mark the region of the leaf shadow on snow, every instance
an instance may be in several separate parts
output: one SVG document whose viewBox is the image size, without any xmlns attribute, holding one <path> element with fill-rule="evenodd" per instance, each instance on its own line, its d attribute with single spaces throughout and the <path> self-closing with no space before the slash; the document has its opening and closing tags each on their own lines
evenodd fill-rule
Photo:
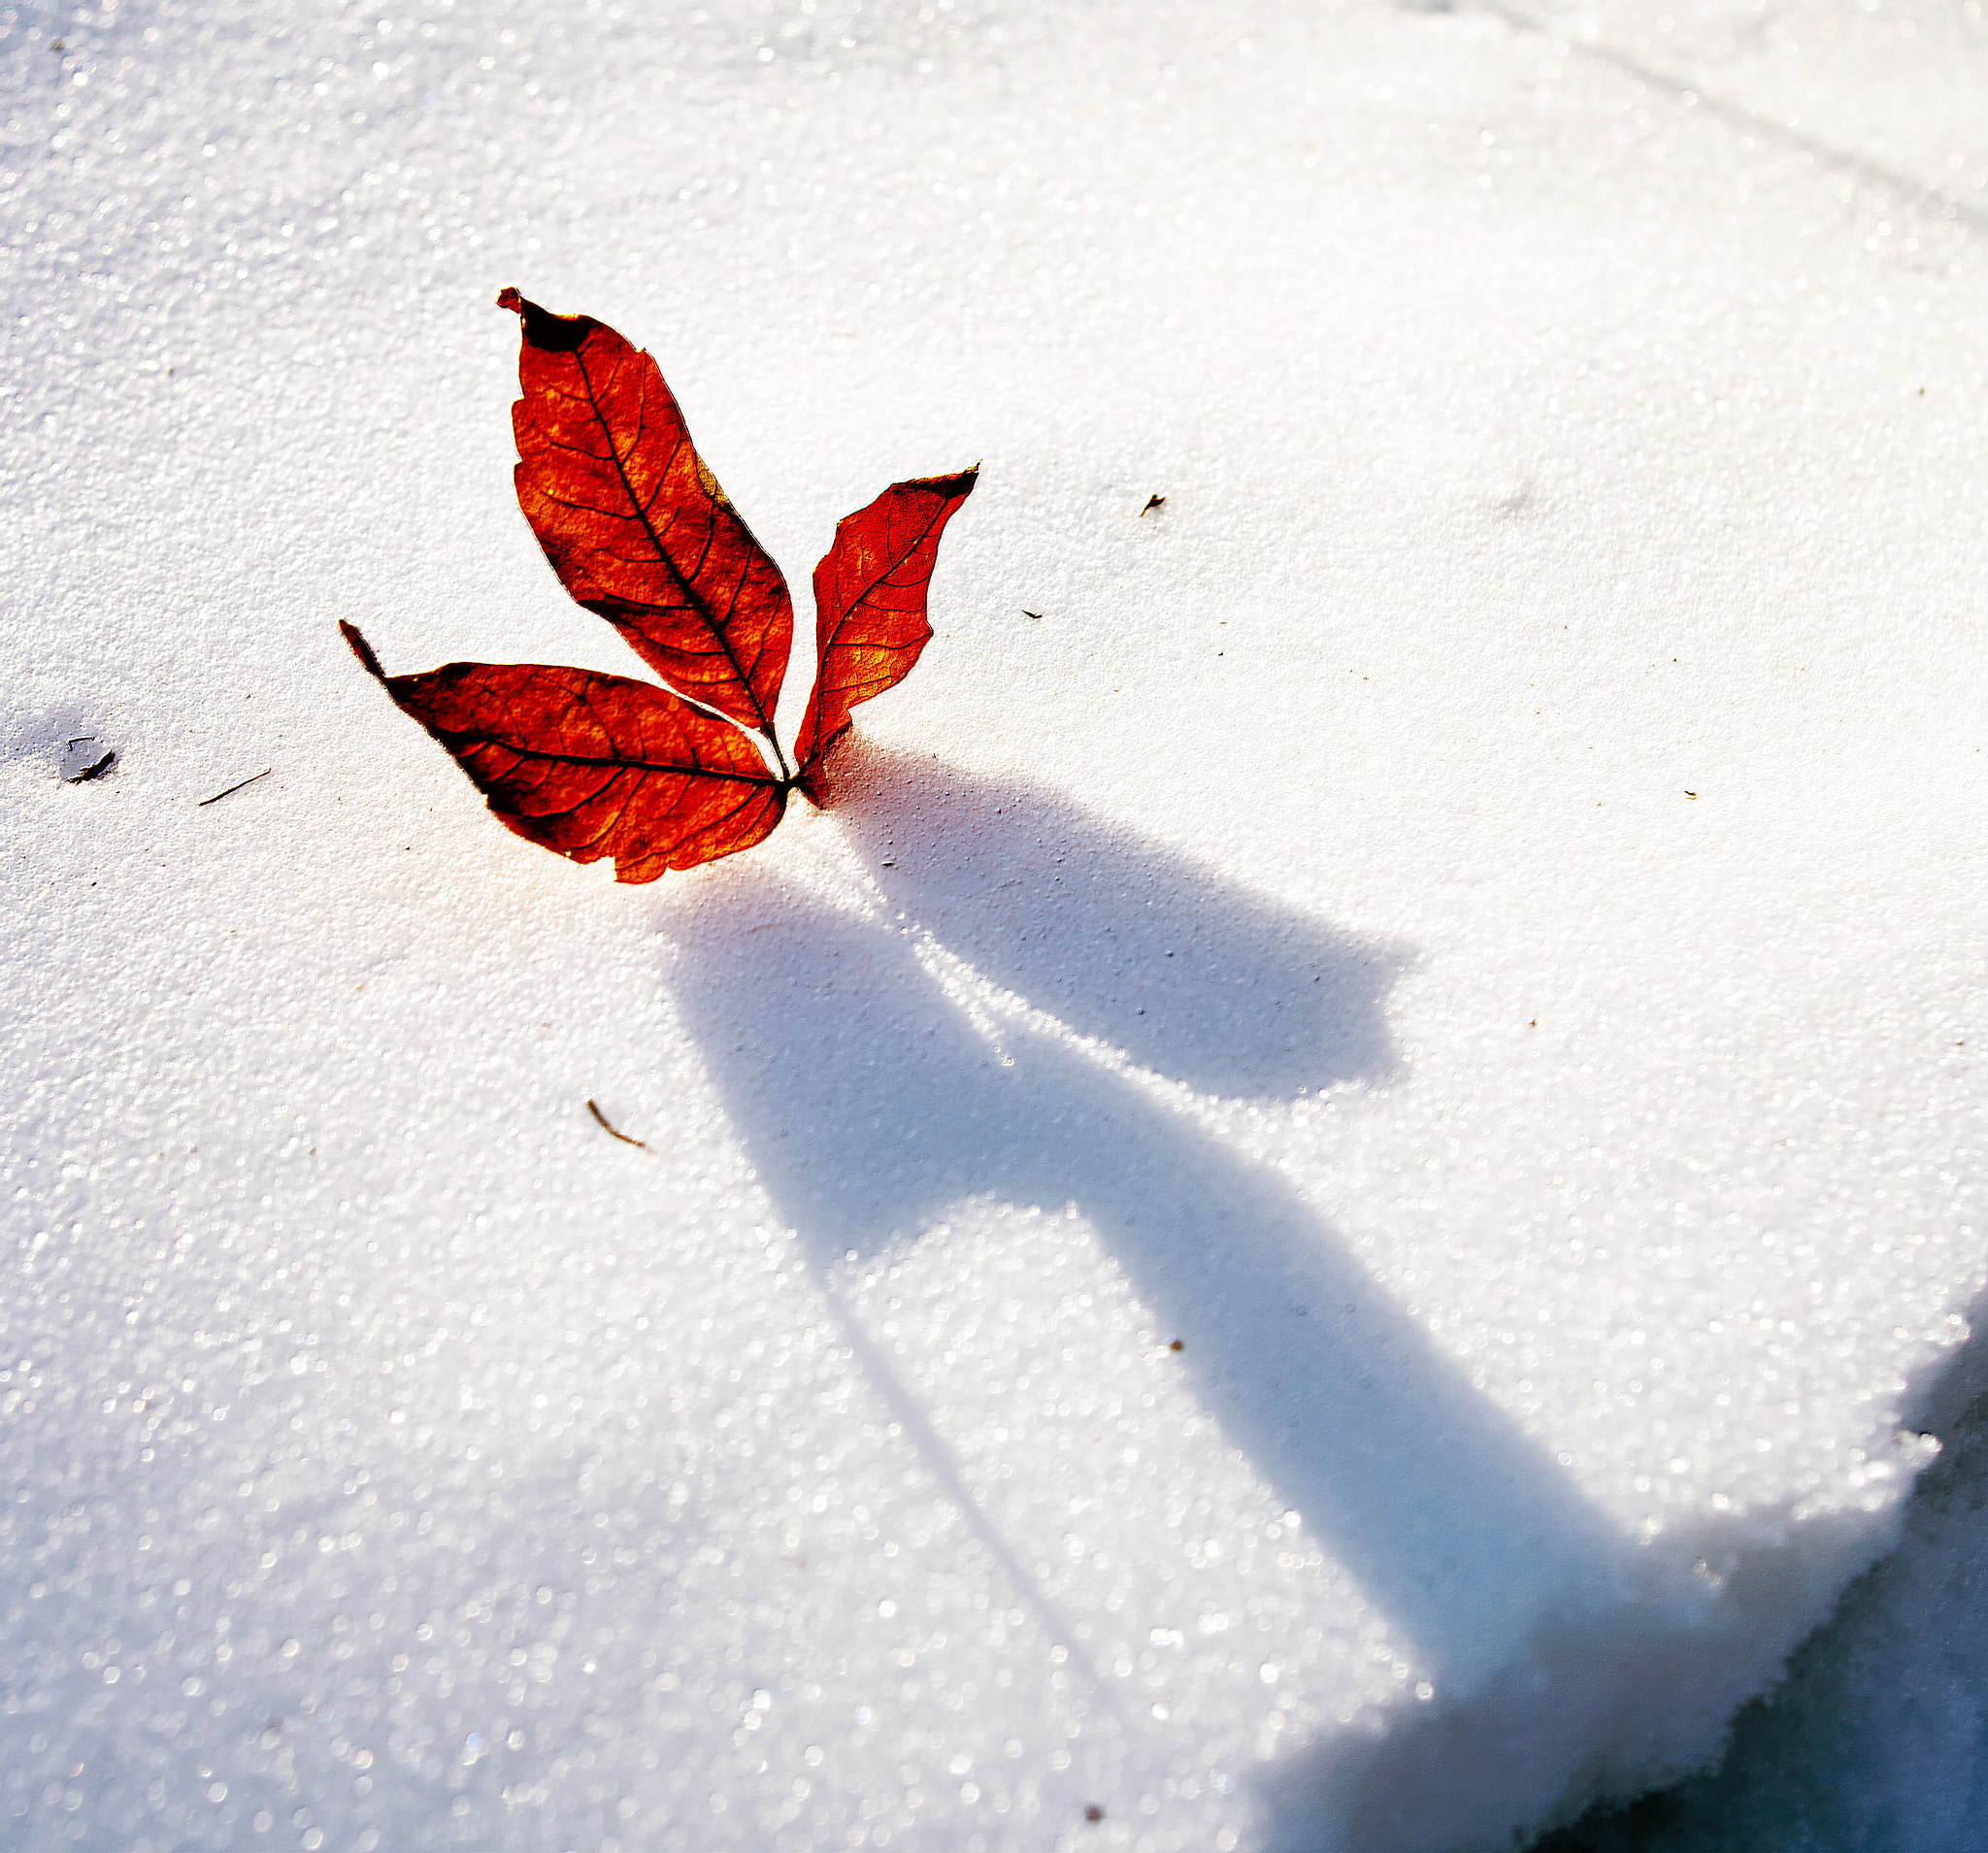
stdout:
<svg viewBox="0 0 1988 1853">
<path fill-rule="evenodd" d="M 673 988 L 765 1188 L 823 1276 L 837 1259 L 911 1239 L 966 1198 L 1081 1208 L 1162 1330 L 1177 1334 L 1201 1406 L 1444 1681 L 1476 1679 L 1509 1659 L 1542 1601 L 1612 1605 L 1623 1590 L 1627 1541 L 1367 1273 L 1275 1167 L 1248 1159 L 1054 1029 L 1008 1020 L 990 1038 L 919 959 L 925 937 L 1073 1031 L 1199 1092 L 1276 1100 L 1349 1083 L 1383 1085 L 1400 1074 L 1383 1004 L 1408 956 L 1284 908 L 1029 783 L 976 778 L 866 747 L 846 756 L 835 817 L 870 882 L 867 907 L 803 891 L 773 870 L 740 865 L 703 895 L 679 931 Z M 858 1333 L 856 1348 L 983 1543 L 1053 1622 L 1026 1570 L 989 1528 L 950 1451 Z M 1351 1779 L 1321 1769 L 1272 1795 L 1279 1846 L 1307 1833 L 1318 1784 Z"/>
</svg>

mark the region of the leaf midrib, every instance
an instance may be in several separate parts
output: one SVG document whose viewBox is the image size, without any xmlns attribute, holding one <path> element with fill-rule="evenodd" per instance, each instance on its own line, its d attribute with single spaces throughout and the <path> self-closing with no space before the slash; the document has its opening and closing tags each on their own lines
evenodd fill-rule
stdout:
<svg viewBox="0 0 1988 1853">
<path fill-rule="evenodd" d="M 649 518 L 647 508 L 638 497 L 629 479 L 611 423 L 602 407 L 594 387 L 582 347 L 574 354 L 587 389 L 589 403 L 608 442 L 609 450 L 627 498 L 663 565 L 716 638 L 759 722 L 758 731 L 772 738 L 772 724 L 725 629 L 715 621 L 710 606 L 674 561 Z M 679 411 L 683 431 L 682 442 L 695 447 Z"/>
<path fill-rule="evenodd" d="M 681 766 L 623 758 L 607 758 L 523 746 L 494 734 L 461 735 L 462 740 L 504 749 L 519 758 L 557 763 L 581 768 L 665 774 L 679 777 L 711 778 L 776 788 L 779 781 L 769 774 L 757 775 L 695 766 Z"/>
<path fill-rule="evenodd" d="M 842 630 L 869 598 L 905 561 L 946 515 L 943 503 L 941 511 L 919 529 L 917 536 L 894 560 L 892 564 L 877 575 L 856 597 L 846 602 L 831 629 L 828 638 L 818 645 L 819 668 L 804 724 L 804 733 L 811 718 L 814 721 L 817 738 L 812 744 L 817 754 L 823 743 L 819 737 L 819 709 L 828 686 L 827 666 L 830 652 L 838 646 Z M 928 638 L 932 633 L 928 615 L 923 620 Z M 894 645 L 881 646 L 901 650 L 910 645 Z"/>
</svg>

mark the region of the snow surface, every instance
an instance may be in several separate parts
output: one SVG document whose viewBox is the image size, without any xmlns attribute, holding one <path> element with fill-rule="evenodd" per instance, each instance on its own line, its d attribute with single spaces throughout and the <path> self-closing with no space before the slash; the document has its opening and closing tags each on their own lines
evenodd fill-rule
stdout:
<svg viewBox="0 0 1988 1853">
<path fill-rule="evenodd" d="M 1988 460 L 1988 34 L 1979 4 L 1475 8 L 781 0 L 679 7 L 161 4 L 4 10 L 5 485 L 8 1175 L 0 1773 L 9 1846 L 434 1848 L 1446 1849 L 1498 1844 L 1689 1770 L 1880 1550 L 1933 1444 L 1905 1425 L 1983 1285 L 1982 467 Z M 633 891 L 519 844 L 353 665 L 335 620 L 361 622 L 394 672 L 463 656 L 634 667 L 551 580 L 509 492 L 515 324 L 490 305 L 503 283 L 610 320 L 658 354 L 717 474 L 799 585 L 841 516 L 895 478 L 985 463 L 934 580 L 938 637 L 908 685 L 863 712 L 844 803 L 734 862 Z M 1901 1667 L 1845 1658 L 1869 1709 Z M 1966 1797 L 1919 1843 L 1965 1843 Z"/>
<path fill-rule="evenodd" d="M 1914 1484 L 1899 1547 L 1847 1591 L 1833 1619 L 1793 1656 L 1785 1683 L 1742 1711 L 1718 1770 L 1624 1805 L 1598 1804 L 1581 1822 L 1538 1843 L 1537 1853 L 1830 1853 L 1852 1848 L 1887 1853 L 1977 1848 L 1988 1839 L 1988 1771 L 1982 1724 L 1988 1674 L 1988 1347 L 1977 1322 L 1975 1334 L 1934 1389 L 1924 1417 L 1945 1443 L 1941 1457 Z"/>
</svg>

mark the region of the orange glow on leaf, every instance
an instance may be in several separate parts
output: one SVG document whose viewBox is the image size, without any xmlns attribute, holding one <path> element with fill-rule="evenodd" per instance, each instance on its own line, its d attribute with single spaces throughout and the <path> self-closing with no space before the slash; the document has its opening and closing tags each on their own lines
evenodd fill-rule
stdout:
<svg viewBox="0 0 1988 1853">
<path fill-rule="evenodd" d="M 641 883 L 750 847 L 770 834 L 783 815 L 787 793 L 741 730 L 650 683 L 560 666 L 455 663 L 422 674 L 387 678 L 356 627 L 345 624 L 347 640 L 400 709 L 426 728 L 484 794 L 491 811 L 514 833 L 580 863 L 613 857 L 618 881 Z"/>
<path fill-rule="evenodd" d="M 826 752 L 850 726 L 850 708 L 888 690 L 910 673 L 933 633 L 927 619 L 927 591 L 944 526 L 973 491 L 978 467 L 951 476 L 894 483 L 869 506 L 840 522 L 832 548 L 816 568 L 813 581 L 817 608 L 817 677 L 796 744 L 801 788 L 816 804 L 824 799 L 818 772 Z"/>
</svg>

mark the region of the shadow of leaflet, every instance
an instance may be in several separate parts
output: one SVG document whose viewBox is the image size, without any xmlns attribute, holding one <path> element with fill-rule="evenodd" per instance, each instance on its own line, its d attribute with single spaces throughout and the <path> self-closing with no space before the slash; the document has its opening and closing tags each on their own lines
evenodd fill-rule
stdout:
<svg viewBox="0 0 1988 1853">
<path fill-rule="evenodd" d="M 1250 1162 L 1056 1032 L 1008 1023 L 995 1046 L 919 960 L 924 936 L 1063 1024 L 1199 1091 L 1269 1099 L 1399 1073 L 1381 1006 L 1405 957 L 1222 882 L 1211 872 L 1020 781 L 995 781 L 869 749 L 845 755 L 835 816 L 874 884 L 866 913 L 744 867 L 698 908 L 680 942 L 675 989 L 761 1178 L 816 1267 L 916 1234 L 964 1198 L 990 1195 L 1014 1205 L 1077 1203 L 1161 1326 L 1179 1334 L 1203 1407 L 1446 1681 L 1474 1682 L 1502 1665 L 1544 1610 L 1611 1606 L 1623 1599 L 1626 1543 L 1549 1459 L 1462 1375 L 1273 1168 Z"/>
</svg>

